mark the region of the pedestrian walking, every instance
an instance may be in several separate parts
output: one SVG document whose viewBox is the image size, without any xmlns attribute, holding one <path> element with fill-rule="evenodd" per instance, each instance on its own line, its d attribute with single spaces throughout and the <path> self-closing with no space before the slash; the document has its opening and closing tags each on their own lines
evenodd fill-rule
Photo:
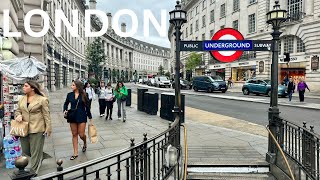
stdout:
<svg viewBox="0 0 320 180">
<path fill-rule="evenodd" d="M 85 85 L 85 91 L 88 95 L 88 100 L 89 98 L 88 106 L 89 104 L 88 108 L 91 109 L 92 100 L 95 100 L 95 92 L 93 88 L 92 88 L 90 83 L 88 82 L 86 82 Z"/>
<path fill-rule="evenodd" d="M 113 120 L 112 119 L 113 103 L 115 102 L 115 98 L 112 86 L 111 87 L 111 83 L 109 83 L 108 82 L 107 87 L 105 91 L 105 100 L 107 108 L 107 112 L 105 120 L 106 119 L 107 121 L 109 117 L 109 120 Z"/>
<path fill-rule="evenodd" d="M 121 114 L 123 117 L 123 122 L 126 122 L 126 112 L 125 108 L 126 104 L 126 100 L 128 93 L 127 89 L 124 85 L 123 82 L 118 82 L 116 88 L 114 92 L 114 94 L 116 98 L 118 106 L 118 120 L 121 120 Z M 121 112 L 122 110 L 122 114 Z"/>
<path fill-rule="evenodd" d="M 233 78 L 229 77 L 228 82 L 228 87 L 231 88 L 232 88 L 233 82 L 232 83 L 232 79 Z"/>
<path fill-rule="evenodd" d="M 43 157 L 43 150 L 45 137 L 51 136 L 51 121 L 49 107 L 49 101 L 40 90 L 39 84 L 33 81 L 28 81 L 23 85 L 23 90 L 25 94 L 19 101 L 17 110 L 15 112 L 15 116 L 16 116 L 15 120 L 19 122 L 24 121 L 28 122 L 28 135 L 25 137 L 20 137 L 21 145 L 23 154 L 31 157 L 31 168 L 37 174 L 42 163 Z"/>
<path fill-rule="evenodd" d="M 287 92 L 288 90 L 289 101 L 293 100 L 292 99 L 292 96 L 294 92 L 295 88 L 295 82 L 294 84 L 293 80 L 291 76 L 289 79 L 289 81 L 287 89 L 288 89 Z"/>
<path fill-rule="evenodd" d="M 64 105 L 64 111 L 65 117 L 67 116 L 68 112 L 68 105 L 71 104 L 71 110 L 69 110 L 69 111 L 73 110 L 74 116 L 73 114 L 72 119 L 67 119 L 67 122 L 70 123 L 70 127 L 72 134 L 73 151 L 73 155 L 71 156 L 70 160 L 75 160 L 78 156 L 78 136 L 82 139 L 84 144 L 82 148 L 82 152 L 86 152 L 87 146 L 87 142 L 86 138 L 85 131 L 87 120 L 88 117 L 90 120 L 90 124 L 93 124 L 92 115 L 89 107 L 89 103 L 88 94 L 83 90 L 83 86 L 81 81 L 76 81 L 72 84 L 71 89 L 72 87 L 72 92 L 68 93 Z"/>
<path fill-rule="evenodd" d="M 106 105 L 106 91 L 105 93 L 106 89 L 105 84 L 102 80 L 100 83 L 100 87 L 97 90 L 97 92 L 99 100 L 99 107 L 100 117 L 103 117 L 105 115 Z"/>
<path fill-rule="evenodd" d="M 303 79 L 304 78 L 300 78 L 300 81 L 297 86 L 297 89 L 299 93 L 299 96 L 300 102 L 304 102 L 304 99 L 305 89 L 308 89 L 310 93 L 310 90 L 306 83 Z"/>
</svg>

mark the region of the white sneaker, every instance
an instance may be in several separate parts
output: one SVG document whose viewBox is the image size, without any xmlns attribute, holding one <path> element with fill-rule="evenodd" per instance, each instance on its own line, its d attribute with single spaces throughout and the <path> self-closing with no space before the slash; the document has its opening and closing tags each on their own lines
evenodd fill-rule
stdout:
<svg viewBox="0 0 320 180">
<path fill-rule="evenodd" d="M 123 118 L 123 122 L 126 122 L 126 118 Z"/>
<path fill-rule="evenodd" d="M 100 117 L 103 117 L 104 115 L 105 114 L 101 114 Z"/>
<path fill-rule="evenodd" d="M 121 117 L 118 117 L 118 120 L 121 120 Z"/>
</svg>

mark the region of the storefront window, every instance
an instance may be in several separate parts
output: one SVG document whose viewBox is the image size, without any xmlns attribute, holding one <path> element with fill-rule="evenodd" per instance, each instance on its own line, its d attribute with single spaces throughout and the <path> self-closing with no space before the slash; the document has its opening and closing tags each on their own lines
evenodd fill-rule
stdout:
<svg viewBox="0 0 320 180">
<path fill-rule="evenodd" d="M 256 78 L 256 67 L 254 66 L 247 66 L 243 67 L 238 67 L 232 68 L 232 80 L 235 81 L 247 81 L 249 79 Z"/>
</svg>

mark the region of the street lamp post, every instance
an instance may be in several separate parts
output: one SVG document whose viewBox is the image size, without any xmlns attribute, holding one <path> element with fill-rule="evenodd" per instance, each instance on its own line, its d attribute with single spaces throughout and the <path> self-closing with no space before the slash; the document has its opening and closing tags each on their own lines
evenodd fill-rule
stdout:
<svg viewBox="0 0 320 180">
<path fill-rule="evenodd" d="M 270 105 L 268 113 L 269 125 L 270 130 L 275 137 L 278 137 L 278 133 L 282 130 L 280 130 L 279 118 L 278 97 L 278 51 L 279 53 L 278 45 L 280 38 L 281 32 L 279 31 L 280 29 L 281 24 L 287 20 L 287 11 L 285 10 L 281 10 L 280 7 L 279 2 L 280 1 L 276 0 L 275 3 L 273 10 L 267 13 L 267 23 L 272 25 L 273 29 L 273 32 L 271 33 L 273 40 L 272 38 L 273 44 L 272 56 L 271 77 L 271 90 Z M 275 159 L 276 151 L 276 146 L 269 134 L 269 142 L 268 147 L 267 160 L 271 163 L 273 163 Z M 281 142 L 281 138 L 280 136 L 280 140 Z"/>
<path fill-rule="evenodd" d="M 174 110 L 175 116 L 179 118 L 178 138 L 179 147 L 180 145 L 180 131 L 181 121 L 180 117 L 181 111 L 181 101 L 180 82 L 180 46 L 181 26 L 185 23 L 187 22 L 186 17 L 186 11 L 182 10 L 182 8 L 179 1 L 175 2 L 177 3 L 174 10 L 169 13 L 170 15 L 170 20 L 169 22 L 174 25 L 175 29 L 176 45 L 176 55 L 175 74 L 175 103 Z"/>
</svg>

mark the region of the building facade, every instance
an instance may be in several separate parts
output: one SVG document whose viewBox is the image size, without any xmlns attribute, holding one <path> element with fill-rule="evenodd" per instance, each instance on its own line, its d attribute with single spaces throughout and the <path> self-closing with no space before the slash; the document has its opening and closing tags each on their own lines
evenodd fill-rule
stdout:
<svg viewBox="0 0 320 180">
<path fill-rule="evenodd" d="M 53 91 L 67 86 L 71 84 L 72 80 L 79 78 L 87 78 L 89 75 L 88 62 L 85 57 L 88 44 L 93 42 L 94 38 L 85 37 L 85 9 L 96 9 L 97 4 L 96 0 L 90 0 L 88 4 L 85 0 L 46 0 L 42 1 L 24 0 L 2 0 L 0 7 L 0 28 L 3 24 L 3 9 L 10 9 L 10 31 L 16 32 L 17 31 L 22 32 L 22 38 L 1 38 L 1 59 L 10 59 L 16 57 L 26 56 L 30 54 L 47 65 L 47 75 L 43 77 L 42 81 L 45 87 Z M 137 40 L 133 38 L 123 38 L 117 35 L 111 27 L 112 21 L 112 17 L 111 13 L 107 13 L 109 25 L 108 30 L 101 38 L 106 57 L 105 62 L 102 64 L 103 68 L 103 77 L 106 82 L 116 82 L 119 80 L 127 81 L 138 77 L 138 75 L 143 73 L 152 74 L 156 73 L 159 66 L 162 65 L 166 71 L 169 65 L 168 60 L 170 56 L 169 49 Z M 50 28 L 48 32 L 44 37 L 36 38 L 30 37 L 26 34 L 23 26 L 25 14 L 33 9 L 41 9 L 47 12 L 50 18 Z M 61 37 L 55 37 L 55 10 L 61 10 L 72 25 L 73 19 L 72 10 L 78 10 L 78 20 L 79 18 L 78 33 L 79 37 L 73 37 L 62 22 L 61 33 Z M 31 19 L 31 26 L 34 31 L 40 31 L 43 27 L 43 23 L 40 16 L 34 15 Z M 91 17 L 91 31 L 99 31 L 102 25 L 98 18 Z M 122 31 L 126 31 L 126 26 L 123 22 L 121 26 Z"/>
<path fill-rule="evenodd" d="M 271 40 L 272 27 L 266 23 L 266 13 L 273 9 L 274 1 L 268 0 L 187 0 L 182 1 L 183 7 L 187 12 L 187 21 L 182 28 L 182 40 L 210 40 L 216 31 L 225 28 L 233 28 L 241 32 L 245 39 L 258 40 Z M 280 2 L 281 8 L 287 10 L 290 18 L 282 25 L 281 32 L 281 41 L 279 45 L 280 50 L 279 55 L 279 80 L 280 82 L 288 76 L 292 76 L 295 79 L 304 78 L 312 89 L 316 90 L 320 90 L 320 80 L 319 59 L 320 51 L 318 42 L 320 39 L 319 33 L 320 27 L 320 0 L 307 0 L 309 1 L 299 0 L 294 1 L 286 0 Z M 248 79 L 253 78 L 270 79 L 271 62 L 272 52 L 259 52 L 249 51 L 244 53 L 239 59 L 231 63 L 222 63 L 218 61 L 207 52 L 198 52 L 202 54 L 202 63 L 193 73 L 193 75 L 218 75 L 225 79 L 232 78 L 234 82 L 241 84 Z M 171 41 L 171 47 L 174 48 L 174 30 L 171 26 L 168 34 Z M 291 60 L 290 63 L 284 63 L 283 53 L 290 53 Z M 190 53 L 191 52 L 181 52 L 181 59 L 184 64 Z M 172 64 L 175 59 L 171 59 Z"/>
</svg>

